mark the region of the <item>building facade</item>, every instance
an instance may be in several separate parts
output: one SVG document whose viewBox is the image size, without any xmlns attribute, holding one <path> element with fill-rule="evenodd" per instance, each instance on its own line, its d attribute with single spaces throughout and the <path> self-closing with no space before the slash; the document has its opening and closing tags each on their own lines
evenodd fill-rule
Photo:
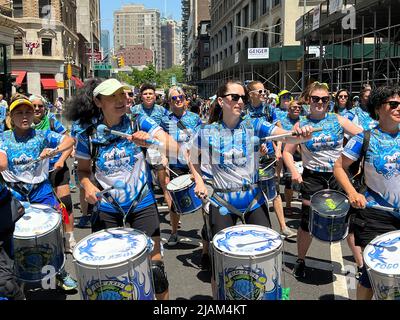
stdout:
<svg viewBox="0 0 400 320">
<path fill-rule="evenodd" d="M 14 30 L 18 25 L 16 21 L 12 19 L 12 9 L 10 3 L 6 4 L 7 3 L 2 4 L 0 3 L 0 94 L 7 98 L 11 97 L 12 89 L 12 82 L 15 81 L 15 76 L 13 77 L 12 73 L 11 56 L 12 52 L 12 48 L 14 41 Z"/>
<path fill-rule="evenodd" d="M 79 41 L 76 25 L 76 1 L 52 1 L 13 0 L 13 16 L 18 25 L 14 30 L 14 37 L 12 55 L 12 73 L 18 77 L 14 85 L 13 92 L 19 92 L 44 95 L 52 102 L 59 96 L 64 97 L 71 93 L 71 89 L 79 80 L 80 65 L 78 53 Z M 72 79 L 70 86 L 65 86 L 67 63 L 72 66 L 72 74 L 77 80 Z"/>
<path fill-rule="evenodd" d="M 141 46 L 153 51 L 154 62 L 157 72 L 162 69 L 161 29 L 160 20 L 160 14 L 159 10 L 153 9 L 147 9 L 141 4 L 136 5 L 130 4 L 122 7 L 121 9 L 114 12 L 114 47 L 116 51 L 131 46 Z"/>
<path fill-rule="evenodd" d="M 210 10 L 211 16 L 211 66 L 202 72 L 202 79 L 210 83 L 210 94 L 212 94 L 218 86 L 228 79 L 237 79 L 244 82 L 250 80 L 259 80 L 265 83 L 266 87 L 273 92 L 277 92 L 284 88 L 294 92 L 301 92 L 301 71 L 298 67 L 298 59 L 301 59 L 303 52 L 300 42 L 295 40 L 295 22 L 303 13 L 323 1 L 277 0 L 211 0 Z M 248 50 L 254 48 L 268 48 L 262 59 L 255 59 Z"/>
<path fill-rule="evenodd" d="M 101 30 L 101 39 L 100 43 L 101 49 L 103 53 L 103 59 L 106 59 L 107 62 L 111 60 L 112 56 L 110 40 L 110 34 L 109 30 Z"/>
<path fill-rule="evenodd" d="M 118 51 L 117 50 L 116 56 L 118 57 L 122 56 L 124 58 L 125 66 L 140 67 L 148 65 L 148 64 L 153 62 L 153 51 L 149 49 L 142 46 L 136 45 L 138 46 L 129 46 Z"/>
<path fill-rule="evenodd" d="M 161 38 L 162 58 L 163 64 L 162 68 L 165 69 L 171 68 L 172 66 L 177 64 L 177 57 L 181 51 L 177 51 L 179 47 L 179 43 L 181 42 L 179 38 L 181 34 L 179 28 L 177 21 L 166 19 L 161 19 Z"/>
</svg>

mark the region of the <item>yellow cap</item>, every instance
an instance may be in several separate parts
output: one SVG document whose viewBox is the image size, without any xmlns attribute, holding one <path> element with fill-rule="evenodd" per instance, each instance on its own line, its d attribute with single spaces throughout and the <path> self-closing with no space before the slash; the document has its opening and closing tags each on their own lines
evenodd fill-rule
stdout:
<svg viewBox="0 0 400 320">
<path fill-rule="evenodd" d="M 27 105 L 31 107 L 33 110 L 34 108 L 34 106 L 29 100 L 25 99 L 18 99 L 14 101 L 10 106 L 9 111 L 12 112 L 17 106 L 22 105 Z"/>
</svg>

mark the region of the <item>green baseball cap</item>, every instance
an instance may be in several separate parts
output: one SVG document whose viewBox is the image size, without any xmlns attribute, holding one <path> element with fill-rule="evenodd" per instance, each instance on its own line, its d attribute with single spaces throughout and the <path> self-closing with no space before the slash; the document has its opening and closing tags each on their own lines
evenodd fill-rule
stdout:
<svg viewBox="0 0 400 320">
<path fill-rule="evenodd" d="M 117 79 L 109 79 L 104 81 L 95 88 L 93 92 L 93 96 L 96 97 L 100 94 L 105 96 L 109 96 L 113 94 L 120 89 L 128 90 L 132 89 L 129 86 L 121 84 Z"/>
</svg>

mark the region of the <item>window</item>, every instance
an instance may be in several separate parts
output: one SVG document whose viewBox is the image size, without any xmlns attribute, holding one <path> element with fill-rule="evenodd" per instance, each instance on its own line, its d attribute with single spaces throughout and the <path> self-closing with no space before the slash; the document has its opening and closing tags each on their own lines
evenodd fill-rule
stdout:
<svg viewBox="0 0 400 320">
<path fill-rule="evenodd" d="M 22 18 L 23 16 L 23 11 L 22 0 L 14 0 L 13 3 L 13 17 L 16 18 Z"/>
<path fill-rule="evenodd" d="M 255 48 L 258 48 L 258 35 L 256 32 L 253 36 L 253 46 L 251 47 Z"/>
<path fill-rule="evenodd" d="M 236 24 L 237 26 L 241 26 L 241 12 L 238 12 L 236 15 Z"/>
<path fill-rule="evenodd" d="M 232 44 L 229 48 L 229 51 L 231 57 L 233 53 L 233 47 Z"/>
<path fill-rule="evenodd" d="M 231 21 L 228 25 L 229 34 L 229 38 L 232 39 L 233 37 L 233 26 Z"/>
<path fill-rule="evenodd" d="M 279 44 L 281 40 L 281 20 L 279 19 L 276 23 L 276 25 L 274 29 L 274 42 L 275 44 Z"/>
<path fill-rule="evenodd" d="M 268 47 L 268 35 L 267 33 L 263 33 L 262 38 L 262 47 L 264 48 Z"/>
<path fill-rule="evenodd" d="M 45 56 L 52 56 L 52 39 L 48 38 L 43 38 L 42 41 L 42 55 Z"/>
<path fill-rule="evenodd" d="M 23 51 L 22 38 L 14 38 L 14 55 L 22 55 L 23 53 Z"/>
<path fill-rule="evenodd" d="M 241 43 L 239 42 L 237 42 L 236 48 L 236 52 L 239 52 L 241 49 Z"/>
<path fill-rule="evenodd" d="M 274 2 L 274 6 L 276 6 L 280 4 L 280 0 L 273 0 Z"/>
<path fill-rule="evenodd" d="M 209 52 L 210 50 L 210 46 L 208 42 L 205 42 L 204 45 L 204 52 Z"/>
<path fill-rule="evenodd" d="M 257 0 L 252 0 L 251 5 L 252 5 L 252 9 L 251 20 L 252 22 L 256 20 L 257 18 L 257 4 L 258 6 Z"/>
<path fill-rule="evenodd" d="M 50 14 L 51 10 L 51 0 L 39 0 L 39 18 L 48 18 Z"/>
<path fill-rule="evenodd" d="M 203 64 L 205 68 L 208 68 L 210 65 L 210 61 L 209 57 L 204 57 L 204 59 Z"/>
<path fill-rule="evenodd" d="M 244 49 L 248 49 L 249 47 L 249 39 L 246 37 L 243 43 Z"/>
<path fill-rule="evenodd" d="M 244 21 L 243 25 L 244 27 L 248 27 L 249 23 L 249 6 L 247 5 L 243 10 L 244 19 L 243 23 Z"/>
<path fill-rule="evenodd" d="M 270 0 L 262 0 L 262 13 L 263 15 L 267 13 L 269 10 L 269 8 Z"/>
</svg>

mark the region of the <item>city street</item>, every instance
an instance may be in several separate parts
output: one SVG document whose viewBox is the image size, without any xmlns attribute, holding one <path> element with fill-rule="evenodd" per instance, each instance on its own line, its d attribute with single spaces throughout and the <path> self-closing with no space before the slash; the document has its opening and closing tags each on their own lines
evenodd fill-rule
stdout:
<svg viewBox="0 0 400 320">
<path fill-rule="evenodd" d="M 294 278 L 291 272 L 296 259 L 296 241 L 286 240 L 283 247 L 284 254 L 282 275 L 283 283 L 283 288 L 290 288 L 290 300 L 330 300 L 355 299 L 355 293 L 354 262 L 346 241 L 332 245 L 314 240 L 310 249 L 306 263 L 308 270 L 308 274 L 305 279 L 300 281 Z M 170 287 L 170 300 L 208 300 L 212 299 L 210 280 L 211 273 L 200 269 L 201 250 L 202 246 L 200 232 L 203 222 L 201 212 L 181 217 L 182 226 L 179 232 L 180 241 L 175 247 L 169 247 L 166 243 L 170 234 L 169 217 L 166 213 L 166 205 L 160 206 L 161 234 L 164 245 L 164 256 Z M 71 300 L 81 300 L 78 291 L 65 294 L 55 290 L 39 290 L 27 293 L 28 299 Z M 79 221 L 80 214 L 79 207 L 79 192 L 74 189 L 73 195 L 75 222 Z M 83 229 L 75 228 L 75 236 L 77 241 L 90 234 L 90 229 Z M 76 278 L 72 255 L 67 255 L 66 269 Z M 287 224 L 292 228 L 297 229 L 299 222 L 299 215 L 295 214 L 292 218 L 287 218 Z M 270 216 L 275 230 L 279 228 L 273 211 Z M 295 202 L 295 213 L 300 212 L 300 202 Z"/>
</svg>

